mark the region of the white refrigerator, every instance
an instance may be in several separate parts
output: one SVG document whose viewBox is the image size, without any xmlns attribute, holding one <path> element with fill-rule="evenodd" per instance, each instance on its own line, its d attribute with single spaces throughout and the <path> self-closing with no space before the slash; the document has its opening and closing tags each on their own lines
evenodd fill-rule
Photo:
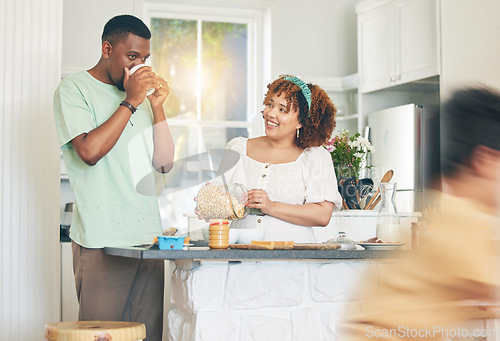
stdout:
<svg viewBox="0 0 500 341">
<path fill-rule="evenodd" d="M 391 169 L 395 172 L 391 182 L 397 182 L 396 205 L 399 212 L 419 212 L 427 206 L 424 200 L 426 190 L 434 174 L 439 171 L 439 110 L 427 108 L 411 103 L 370 113 L 367 117 L 367 121 L 369 128 L 369 138 L 376 150 L 370 157 L 372 166 L 369 173 L 375 184 L 375 189 L 386 171 Z"/>
</svg>

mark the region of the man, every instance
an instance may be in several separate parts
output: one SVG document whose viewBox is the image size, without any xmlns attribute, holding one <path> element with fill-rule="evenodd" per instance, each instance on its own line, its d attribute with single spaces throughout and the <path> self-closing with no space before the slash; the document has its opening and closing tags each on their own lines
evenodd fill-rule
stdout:
<svg viewBox="0 0 500 341">
<path fill-rule="evenodd" d="M 442 190 L 439 194 L 440 215 L 427 228 L 423 247 L 414 251 L 414 256 L 378 268 L 377 276 L 363 282 L 362 289 L 366 299 L 352 303 L 339 330 L 340 340 L 424 340 L 451 339 L 458 340 L 457 336 L 470 340 L 473 336 L 464 328 L 463 320 L 467 318 L 465 305 L 471 301 L 498 305 L 499 274 L 498 267 L 498 246 L 494 241 L 499 225 L 498 215 L 500 203 L 500 93 L 487 88 L 470 88 L 456 92 L 442 108 L 441 115 L 442 128 L 441 141 Z M 491 332 L 482 329 L 482 333 Z"/>
<path fill-rule="evenodd" d="M 75 208 L 70 234 L 72 241 L 74 274 L 79 304 L 79 320 L 118 320 L 143 322 L 146 326 L 147 340 L 162 340 L 164 267 L 162 260 L 134 260 L 103 255 L 103 246 L 123 246 L 150 243 L 154 237 L 163 234 L 156 196 L 146 196 L 139 193 L 134 184 L 134 166 L 153 167 L 160 172 L 168 172 L 173 165 L 174 145 L 162 106 L 169 92 L 167 83 L 147 66 L 140 68 L 131 75 L 130 69 L 139 64 L 144 64 L 150 55 L 150 31 L 140 19 L 129 15 L 121 15 L 110 19 L 103 29 L 101 58 L 91 70 L 76 73 L 62 80 L 54 95 L 55 118 L 60 143 L 75 199 Z M 145 147 L 139 156 L 134 141 L 143 139 L 150 140 L 153 150 L 151 154 Z M 155 92 L 147 97 L 148 88 L 156 88 Z M 146 163 L 143 155 L 153 155 Z M 147 146 L 148 140 L 141 145 Z"/>
</svg>

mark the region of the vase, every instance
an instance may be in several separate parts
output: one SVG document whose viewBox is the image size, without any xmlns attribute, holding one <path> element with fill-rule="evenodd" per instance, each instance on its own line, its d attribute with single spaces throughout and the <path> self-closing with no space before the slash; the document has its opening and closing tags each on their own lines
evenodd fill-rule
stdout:
<svg viewBox="0 0 500 341">
<path fill-rule="evenodd" d="M 337 179 L 344 178 L 348 178 L 354 176 L 352 177 L 358 178 L 358 176 L 357 172 L 354 167 L 345 165 L 334 165 L 335 172 Z"/>
</svg>

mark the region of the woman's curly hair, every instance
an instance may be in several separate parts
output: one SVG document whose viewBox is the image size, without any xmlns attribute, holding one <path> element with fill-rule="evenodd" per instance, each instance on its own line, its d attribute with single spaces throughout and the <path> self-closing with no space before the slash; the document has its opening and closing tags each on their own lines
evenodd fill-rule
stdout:
<svg viewBox="0 0 500 341">
<path fill-rule="evenodd" d="M 299 130 L 299 136 L 296 141 L 298 147 L 305 149 L 311 147 L 318 147 L 323 145 L 329 140 L 336 125 L 335 119 L 337 110 L 333 103 L 325 91 L 317 85 L 307 84 L 311 92 L 311 110 L 309 110 L 307 101 L 299 86 L 291 81 L 284 79 L 287 75 L 282 75 L 267 86 L 268 91 L 263 102 L 265 104 L 269 102 L 272 96 L 276 95 L 281 96 L 284 92 L 287 103 L 287 111 L 298 109 L 298 118 L 302 126 Z"/>
</svg>

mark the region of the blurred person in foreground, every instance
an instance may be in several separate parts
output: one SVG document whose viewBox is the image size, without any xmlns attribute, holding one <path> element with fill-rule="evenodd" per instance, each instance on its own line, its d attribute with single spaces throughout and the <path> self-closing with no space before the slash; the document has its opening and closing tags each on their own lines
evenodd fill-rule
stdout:
<svg viewBox="0 0 500 341">
<path fill-rule="evenodd" d="M 144 64 L 150 55 L 150 30 L 140 19 L 129 15 L 120 15 L 109 20 L 103 29 L 100 61 L 92 68 L 69 76 L 62 80 L 54 95 L 54 107 L 57 131 L 62 152 L 75 198 L 75 210 L 70 230 L 72 242 L 73 263 L 79 307 L 79 320 L 128 321 L 141 322 L 146 325 L 147 340 L 162 340 L 163 322 L 164 260 L 139 260 L 104 255 L 104 246 L 129 246 L 150 243 L 154 237 L 163 234 L 157 197 L 144 195 L 138 192 L 134 183 L 133 166 L 138 166 L 164 173 L 171 169 L 174 155 L 174 145 L 163 108 L 163 104 L 169 93 L 167 82 L 153 73 L 151 67 L 142 67 L 131 75 L 130 71 L 135 65 Z M 142 156 L 150 152 L 144 148 L 133 148 L 138 137 L 145 142 L 139 146 L 153 145 L 152 158 Z M 150 88 L 156 89 L 152 94 L 147 95 Z"/>
<path fill-rule="evenodd" d="M 339 340 L 440 340 L 455 336 L 470 337 L 466 330 L 460 329 L 460 321 L 467 318 L 462 313 L 461 306 L 478 300 L 484 304 L 498 304 L 498 254 L 495 248 L 494 235 L 499 228 L 500 184 L 500 92 L 482 87 L 458 90 L 443 106 L 441 112 L 442 170 L 439 195 L 440 212 L 427 229 L 423 247 L 413 251 L 413 255 L 379 267 L 377 273 L 367 274 L 357 292 L 360 301 L 350 303 L 344 318 L 337 328 Z"/>
</svg>

